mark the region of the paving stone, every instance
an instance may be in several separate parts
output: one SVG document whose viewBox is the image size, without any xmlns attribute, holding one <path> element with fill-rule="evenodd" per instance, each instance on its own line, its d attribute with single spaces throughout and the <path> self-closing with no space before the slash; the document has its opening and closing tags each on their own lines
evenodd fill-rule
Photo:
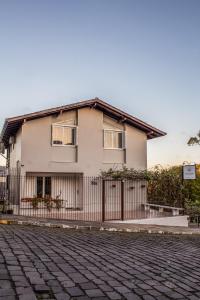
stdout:
<svg viewBox="0 0 200 300">
<path fill-rule="evenodd" d="M 91 298 L 87 296 L 79 296 L 81 297 L 76 297 L 76 300 L 90 300 Z M 94 299 L 96 300 L 96 298 Z"/>
<path fill-rule="evenodd" d="M 104 292 L 109 292 L 113 291 L 113 288 L 108 285 L 104 284 L 102 285 L 97 286 Z"/>
<path fill-rule="evenodd" d="M 60 293 L 54 294 L 56 300 L 67 300 L 72 298 L 68 295 L 69 294 L 62 292 L 64 293 Z"/>
<path fill-rule="evenodd" d="M 86 288 L 86 291 L 85 291 L 88 296 L 92 298 L 95 297 L 95 298 L 98 297 L 104 296 L 104 293 L 99 289 L 93 289 L 87 290 Z"/>
<path fill-rule="evenodd" d="M 62 293 L 63 292 L 63 288 L 60 286 L 53 286 L 55 287 L 51 287 L 51 290 L 55 293 Z"/>
<path fill-rule="evenodd" d="M 154 287 L 154 288 L 162 293 L 169 293 L 170 291 L 171 290 L 167 287 L 161 285 L 157 285 L 155 286 Z"/>
<path fill-rule="evenodd" d="M 15 295 L 15 291 L 11 288 L 7 288 L 3 289 L 0 289 L 0 297 L 5 296 L 11 296 Z"/>
<path fill-rule="evenodd" d="M 108 283 L 108 284 L 113 287 L 121 286 L 121 283 L 115 280 L 110 280 L 106 282 Z"/>
<path fill-rule="evenodd" d="M 7 274 L 0 274 L 0 280 L 6 280 L 10 278 L 11 277 Z"/>
<path fill-rule="evenodd" d="M 52 287 L 59 286 L 60 286 L 60 283 L 56 280 L 48 280 L 48 285 Z"/>
<path fill-rule="evenodd" d="M 11 284 L 10 280 L 0 280 L 0 288 L 5 288 L 3 289 L 7 288 L 11 288 Z"/>
<path fill-rule="evenodd" d="M 19 287 L 29 287 L 30 285 L 28 281 L 24 282 L 22 281 L 18 281 L 13 283 L 16 285 L 14 286 Z"/>
<path fill-rule="evenodd" d="M 95 289 L 98 287 L 92 282 L 87 282 L 85 283 L 81 283 L 80 285 L 83 290 L 90 290 Z"/>
<path fill-rule="evenodd" d="M 194 295 L 187 297 L 191 300 L 199 300 L 199 297 Z"/>
<path fill-rule="evenodd" d="M 92 280 L 95 284 L 100 285 L 104 284 L 104 281 L 99 279 L 94 279 Z"/>
<path fill-rule="evenodd" d="M 69 288 L 66 288 L 67 291 L 70 295 L 75 297 L 76 296 L 80 296 L 84 295 L 81 289 L 77 287 L 73 287 Z"/>
<path fill-rule="evenodd" d="M 19 276 L 23 276 L 24 275 L 23 271 L 19 270 L 11 270 L 8 272 L 12 275 L 10 276 L 14 275 Z"/>
<path fill-rule="evenodd" d="M 170 298 L 164 295 L 162 295 L 156 298 L 158 300 L 169 300 Z"/>
<path fill-rule="evenodd" d="M 121 299 L 122 298 L 120 294 L 116 292 L 106 292 L 106 293 L 109 298 L 109 299 L 114 300 Z"/>
<path fill-rule="evenodd" d="M 156 299 L 152 296 L 148 295 L 143 295 L 143 300 L 153 300 Z"/>
<path fill-rule="evenodd" d="M 2 296 L 4 297 L 0 297 L 0 300 L 16 300 L 16 297 L 14 296 Z M 23 300 L 25 300 L 24 298 Z M 34 300 L 35 300 L 35 299 L 34 298 Z"/>
<path fill-rule="evenodd" d="M 17 294 L 21 295 L 24 294 L 29 294 L 33 293 L 33 291 L 32 287 L 26 287 L 28 288 L 24 287 L 26 288 L 22 287 L 17 287 L 16 290 Z"/>
<path fill-rule="evenodd" d="M 197 250 L 200 246 L 200 240 L 194 236 L 184 236 L 152 235 L 128 233 L 124 234 L 107 232 L 66 230 L 50 228 L 15 226 L 10 225 L 7 227 L 0 225 L 0 300 L 34 300 L 38 299 L 59 300 L 66 299 L 86 300 L 90 299 L 101 300 L 105 299 L 160 300 L 178 299 L 183 300 L 195 300 L 200 299 L 200 256 Z M 13 240 L 13 232 L 17 233 Z"/>
<path fill-rule="evenodd" d="M 134 293 L 128 293 L 124 295 L 125 299 L 130 300 L 141 300 L 142 298 L 136 294 Z"/>
<path fill-rule="evenodd" d="M 37 299 L 36 295 L 32 294 L 23 294 L 25 295 L 20 295 L 19 298 L 19 300 L 37 300 Z"/>
<path fill-rule="evenodd" d="M 137 284 L 139 288 L 146 290 L 151 289 L 151 286 L 144 283 L 140 283 L 142 284 Z"/>
<path fill-rule="evenodd" d="M 13 281 L 21 281 L 26 282 L 27 281 L 26 277 L 22 275 L 23 276 L 19 275 L 13 275 L 11 276 Z"/>
<path fill-rule="evenodd" d="M 8 266 L 8 270 L 10 271 L 11 270 L 17 270 L 15 271 L 20 270 L 21 270 L 21 267 L 19 266 Z"/>
<path fill-rule="evenodd" d="M 76 284 L 72 281 L 66 280 L 68 281 L 64 281 L 61 283 L 63 287 L 64 286 L 65 288 L 70 287 L 74 287 L 75 285 Z"/>
<path fill-rule="evenodd" d="M 120 293 L 122 294 L 126 294 L 131 292 L 131 290 L 124 286 L 118 286 L 114 287 L 115 289 L 116 290 Z"/>
<path fill-rule="evenodd" d="M 195 289 L 191 287 L 190 286 L 180 282 L 176 284 L 178 285 L 178 286 L 185 290 L 189 292 L 191 292 Z"/>
<path fill-rule="evenodd" d="M 153 296 L 158 296 L 162 294 L 156 290 L 151 289 L 153 290 L 148 290 L 148 294 L 149 294 Z"/>
<path fill-rule="evenodd" d="M 38 293 L 44 293 L 49 291 L 50 289 L 48 286 L 44 285 L 35 285 L 34 288 L 35 292 Z"/>
<path fill-rule="evenodd" d="M 147 294 L 147 291 L 139 288 L 135 289 L 134 288 L 134 292 L 138 295 L 142 296 Z"/>
<path fill-rule="evenodd" d="M 183 295 L 181 295 L 175 292 L 174 292 L 170 294 L 169 295 L 170 299 L 182 299 L 180 300 L 184 299 Z"/>
</svg>

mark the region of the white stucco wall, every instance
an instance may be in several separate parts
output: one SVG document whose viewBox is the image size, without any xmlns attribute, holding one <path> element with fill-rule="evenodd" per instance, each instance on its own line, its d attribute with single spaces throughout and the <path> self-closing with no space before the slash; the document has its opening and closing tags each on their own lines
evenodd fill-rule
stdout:
<svg viewBox="0 0 200 300">
<path fill-rule="evenodd" d="M 10 151 L 10 160 L 9 165 L 10 163 L 10 169 L 12 170 L 16 169 L 18 160 L 20 163 L 21 161 L 21 152 L 22 148 L 21 150 L 22 134 L 22 130 L 20 129 L 17 133 L 15 137 L 15 141 L 14 145 L 10 145 L 11 150 Z"/>
<path fill-rule="evenodd" d="M 22 169 L 22 175 L 27 172 L 72 173 L 82 173 L 86 176 L 96 176 L 100 174 L 100 170 L 106 170 L 109 168 L 120 168 L 124 165 L 130 168 L 143 169 L 147 168 L 146 146 L 147 140 L 146 136 L 143 132 L 128 125 L 119 123 L 114 120 L 107 117 L 99 110 L 87 108 L 83 108 L 76 111 L 69 111 L 58 115 L 50 116 L 25 122 L 22 127 L 16 138 L 15 150 L 11 156 L 11 166 L 16 166 L 17 159 L 21 161 Z M 68 120 L 72 120 L 77 126 L 77 142 L 78 146 L 52 146 L 51 141 L 51 136 L 52 124 Z M 126 150 L 105 150 L 103 147 L 103 130 L 105 121 L 109 122 L 109 126 L 120 128 L 124 128 L 126 135 Z"/>
<path fill-rule="evenodd" d="M 125 125 L 126 137 L 126 164 L 128 168 L 132 168 L 139 169 L 143 170 L 147 168 L 147 138 L 145 133 L 129 125 Z"/>
</svg>

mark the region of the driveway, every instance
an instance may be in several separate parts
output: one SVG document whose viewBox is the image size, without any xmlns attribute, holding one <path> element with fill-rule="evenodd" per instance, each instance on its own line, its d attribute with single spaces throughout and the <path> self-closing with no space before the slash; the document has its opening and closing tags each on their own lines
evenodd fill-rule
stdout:
<svg viewBox="0 0 200 300">
<path fill-rule="evenodd" d="M 81 300 L 92 299 L 119 299 L 144 300 L 187 299 L 196 300 L 200 299 L 200 236 L 179 236 L 124 233 L 113 233 L 97 231 L 79 231 L 50 228 L 7 225 L 0 225 L 0 300 L 18 299 L 22 300 L 43 299 L 77 299 Z"/>
</svg>

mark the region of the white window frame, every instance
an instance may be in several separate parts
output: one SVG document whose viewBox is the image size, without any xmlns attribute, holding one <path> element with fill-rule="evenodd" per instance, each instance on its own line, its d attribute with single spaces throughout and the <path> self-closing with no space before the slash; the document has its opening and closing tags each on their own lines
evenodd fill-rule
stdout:
<svg viewBox="0 0 200 300">
<path fill-rule="evenodd" d="M 126 146 L 125 131 L 124 130 L 116 129 L 104 129 L 103 132 L 103 145 L 105 150 L 123 150 L 127 147 Z M 122 148 L 110 147 L 105 147 L 105 132 L 109 132 L 107 131 L 111 132 L 115 132 L 122 133 Z"/>
<path fill-rule="evenodd" d="M 52 124 L 51 139 L 51 145 L 54 147 L 76 147 L 77 145 L 77 135 L 78 127 L 75 125 L 70 125 L 64 124 L 54 123 L 56 124 Z M 56 144 L 53 143 L 53 142 L 53 127 L 60 127 L 75 128 L 75 144 L 73 145 Z"/>
<path fill-rule="evenodd" d="M 35 194 L 37 195 L 37 178 L 40 177 L 42 178 L 42 198 L 46 197 L 45 196 L 45 182 L 46 178 L 50 177 L 51 179 L 51 193 L 50 197 L 52 194 L 52 177 L 50 176 L 36 176 L 35 181 L 36 186 L 36 190 Z"/>
</svg>

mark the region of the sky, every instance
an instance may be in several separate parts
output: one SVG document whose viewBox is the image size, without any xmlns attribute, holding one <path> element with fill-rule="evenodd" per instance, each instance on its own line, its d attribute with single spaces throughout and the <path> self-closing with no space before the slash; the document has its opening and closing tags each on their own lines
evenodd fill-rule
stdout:
<svg viewBox="0 0 200 300">
<path fill-rule="evenodd" d="M 97 1 L 91 0 L 42 0 L 18 0 L 0 1 L 0 126 L 2 126 L 5 118 L 82 100 L 98 97 L 168 133 L 167 136 L 148 141 L 148 167 L 158 164 L 166 166 L 188 162 L 200 163 L 200 147 L 187 147 L 188 138 L 196 134 L 200 128 L 199 120 L 200 110 L 200 0 L 101 0 Z"/>
</svg>

